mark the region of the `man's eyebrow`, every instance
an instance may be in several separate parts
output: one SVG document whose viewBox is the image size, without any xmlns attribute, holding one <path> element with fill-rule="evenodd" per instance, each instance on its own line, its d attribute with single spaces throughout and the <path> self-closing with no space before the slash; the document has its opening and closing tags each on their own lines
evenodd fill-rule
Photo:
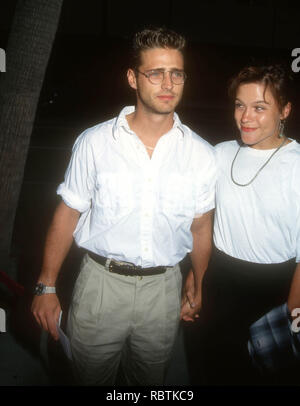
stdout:
<svg viewBox="0 0 300 406">
<path fill-rule="evenodd" d="M 166 71 L 166 69 L 164 68 L 153 68 L 151 69 L 147 69 L 147 71 Z M 167 70 L 169 71 L 177 71 L 184 72 L 184 69 L 182 69 L 174 67 L 175 68 L 171 68 Z"/>
</svg>

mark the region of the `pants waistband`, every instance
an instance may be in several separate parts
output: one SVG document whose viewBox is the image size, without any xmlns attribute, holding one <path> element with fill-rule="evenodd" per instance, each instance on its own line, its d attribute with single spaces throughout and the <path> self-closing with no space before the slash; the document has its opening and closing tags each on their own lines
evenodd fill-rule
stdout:
<svg viewBox="0 0 300 406">
<path fill-rule="evenodd" d="M 286 261 L 279 263 L 256 263 L 233 257 L 214 247 L 212 257 L 213 259 L 213 257 L 218 260 L 222 261 L 223 264 L 225 261 L 231 264 L 235 264 L 244 266 L 248 267 L 259 268 L 272 269 L 272 270 L 277 268 L 279 269 L 292 266 L 293 270 L 296 266 L 295 258 L 292 258 Z"/>
<path fill-rule="evenodd" d="M 168 268 L 171 267 L 161 266 L 144 268 L 140 266 L 137 266 L 132 263 L 122 262 L 117 261 L 113 259 L 104 257 L 87 250 L 86 251 L 90 258 L 91 258 L 96 262 L 102 265 L 107 267 L 109 272 L 115 273 L 126 276 L 149 276 L 161 274 L 165 273 Z"/>
</svg>

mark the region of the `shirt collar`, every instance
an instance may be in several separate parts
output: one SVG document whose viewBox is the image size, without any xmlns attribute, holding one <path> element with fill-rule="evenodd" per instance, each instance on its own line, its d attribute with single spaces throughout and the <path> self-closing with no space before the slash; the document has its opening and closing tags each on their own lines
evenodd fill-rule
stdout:
<svg viewBox="0 0 300 406">
<path fill-rule="evenodd" d="M 113 125 L 113 136 L 116 140 L 119 137 L 121 132 L 119 130 L 122 128 L 126 130 L 128 132 L 132 132 L 132 131 L 129 126 L 126 117 L 129 113 L 130 114 L 135 111 L 135 106 L 125 106 L 121 111 L 119 115 L 116 119 Z M 175 111 L 174 114 L 174 121 L 173 125 L 172 130 L 177 128 L 179 129 L 178 133 L 181 137 L 182 138 L 184 137 L 185 131 L 184 127 L 179 118 L 179 117 Z"/>
</svg>

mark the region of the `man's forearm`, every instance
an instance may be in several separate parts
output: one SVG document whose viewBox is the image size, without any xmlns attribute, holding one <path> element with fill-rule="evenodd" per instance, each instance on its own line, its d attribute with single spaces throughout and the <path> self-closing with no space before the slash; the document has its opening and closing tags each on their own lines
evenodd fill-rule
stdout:
<svg viewBox="0 0 300 406">
<path fill-rule="evenodd" d="M 192 265 L 192 269 L 187 278 L 184 286 L 180 318 L 186 321 L 194 321 L 194 319 L 198 317 L 198 313 L 202 305 L 202 282 L 209 262 L 212 249 L 212 225 L 213 211 L 211 211 L 196 219 L 195 218 L 191 226 L 191 230 L 193 237 L 193 249 L 190 255 Z"/>
<path fill-rule="evenodd" d="M 73 239 L 73 233 L 76 227 L 80 213 L 75 210 L 70 208 L 61 201 L 55 212 L 51 225 L 47 234 L 44 251 L 42 269 L 39 278 L 40 281 L 47 285 L 54 286 L 61 266 L 71 246 Z"/>
<path fill-rule="evenodd" d="M 211 241 L 207 241 L 207 239 L 196 235 L 194 237 L 194 243 L 193 250 L 190 255 L 192 264 L 192 270 L 194 275 L 194 279 L 195 297 L 197 294 L 201 294 L 202 281 L 207 268 L 211 253 L 212 248 Z"/>
<path fill-rule="evenodd" d="M 80 212 L 70 208 L 61 202 L 57 208 L 47 235 L 44 252 L 42 269 L 38 281 L 50 286 L 54 286 L 62 264 L 69 250 L 73 240 L 73 234 L 79 218 Z M 56 325 L 58 321 L 61 308 L 57 295 L 51 293 L 39 296 L 35 296 L 32 303 L 31 310 L 38 324 L 46 331 L 50 333 L 55 340 L 59 338 Z"/>
<path fill-rule="evenodd" d="M 201 222 L 197 221 L 193 222 L 191 229 L 193 237 L 193 249 L 190 255 L 194 276 L 195 292 L 195 296 L 201 295 L 201 291 L 202 281 L 208 265 L 209 260 L 211 255 L 212 247 L 212 221 L 213 211 L 205 214 L 203 218 Z"/>
</svg>

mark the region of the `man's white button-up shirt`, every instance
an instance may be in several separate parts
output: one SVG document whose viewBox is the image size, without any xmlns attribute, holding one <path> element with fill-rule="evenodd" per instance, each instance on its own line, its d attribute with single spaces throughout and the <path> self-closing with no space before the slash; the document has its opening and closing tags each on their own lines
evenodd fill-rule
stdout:
<svg viewBox="0 0 300 406">
<path fill-rule="evenodd" d="M 190 228 L 193 219 L 214 208 L 216 171 L 214 152 L 212 146 L 180 122 L 178 116 L 174 112 L 174 124 L 171 130 L 160 138 L 150 159 L 145 147 L 137 136 L 129 127 L 126 116 L 134 111 L 134 107 L 130 106 L 123 109 L 118 117 L 88 129 L 79 136 L 74 144 L 72 156 L 63 183 L 59 185 L 57 192 L 68 206 L 79 211 L 81 215 L 74 234 L 75 241 L 80 246 L 105 257 L 130 262 L 144 267 L 161 266 L 174 266 L 192 250 L 193 243 Z"/>
</svg>

